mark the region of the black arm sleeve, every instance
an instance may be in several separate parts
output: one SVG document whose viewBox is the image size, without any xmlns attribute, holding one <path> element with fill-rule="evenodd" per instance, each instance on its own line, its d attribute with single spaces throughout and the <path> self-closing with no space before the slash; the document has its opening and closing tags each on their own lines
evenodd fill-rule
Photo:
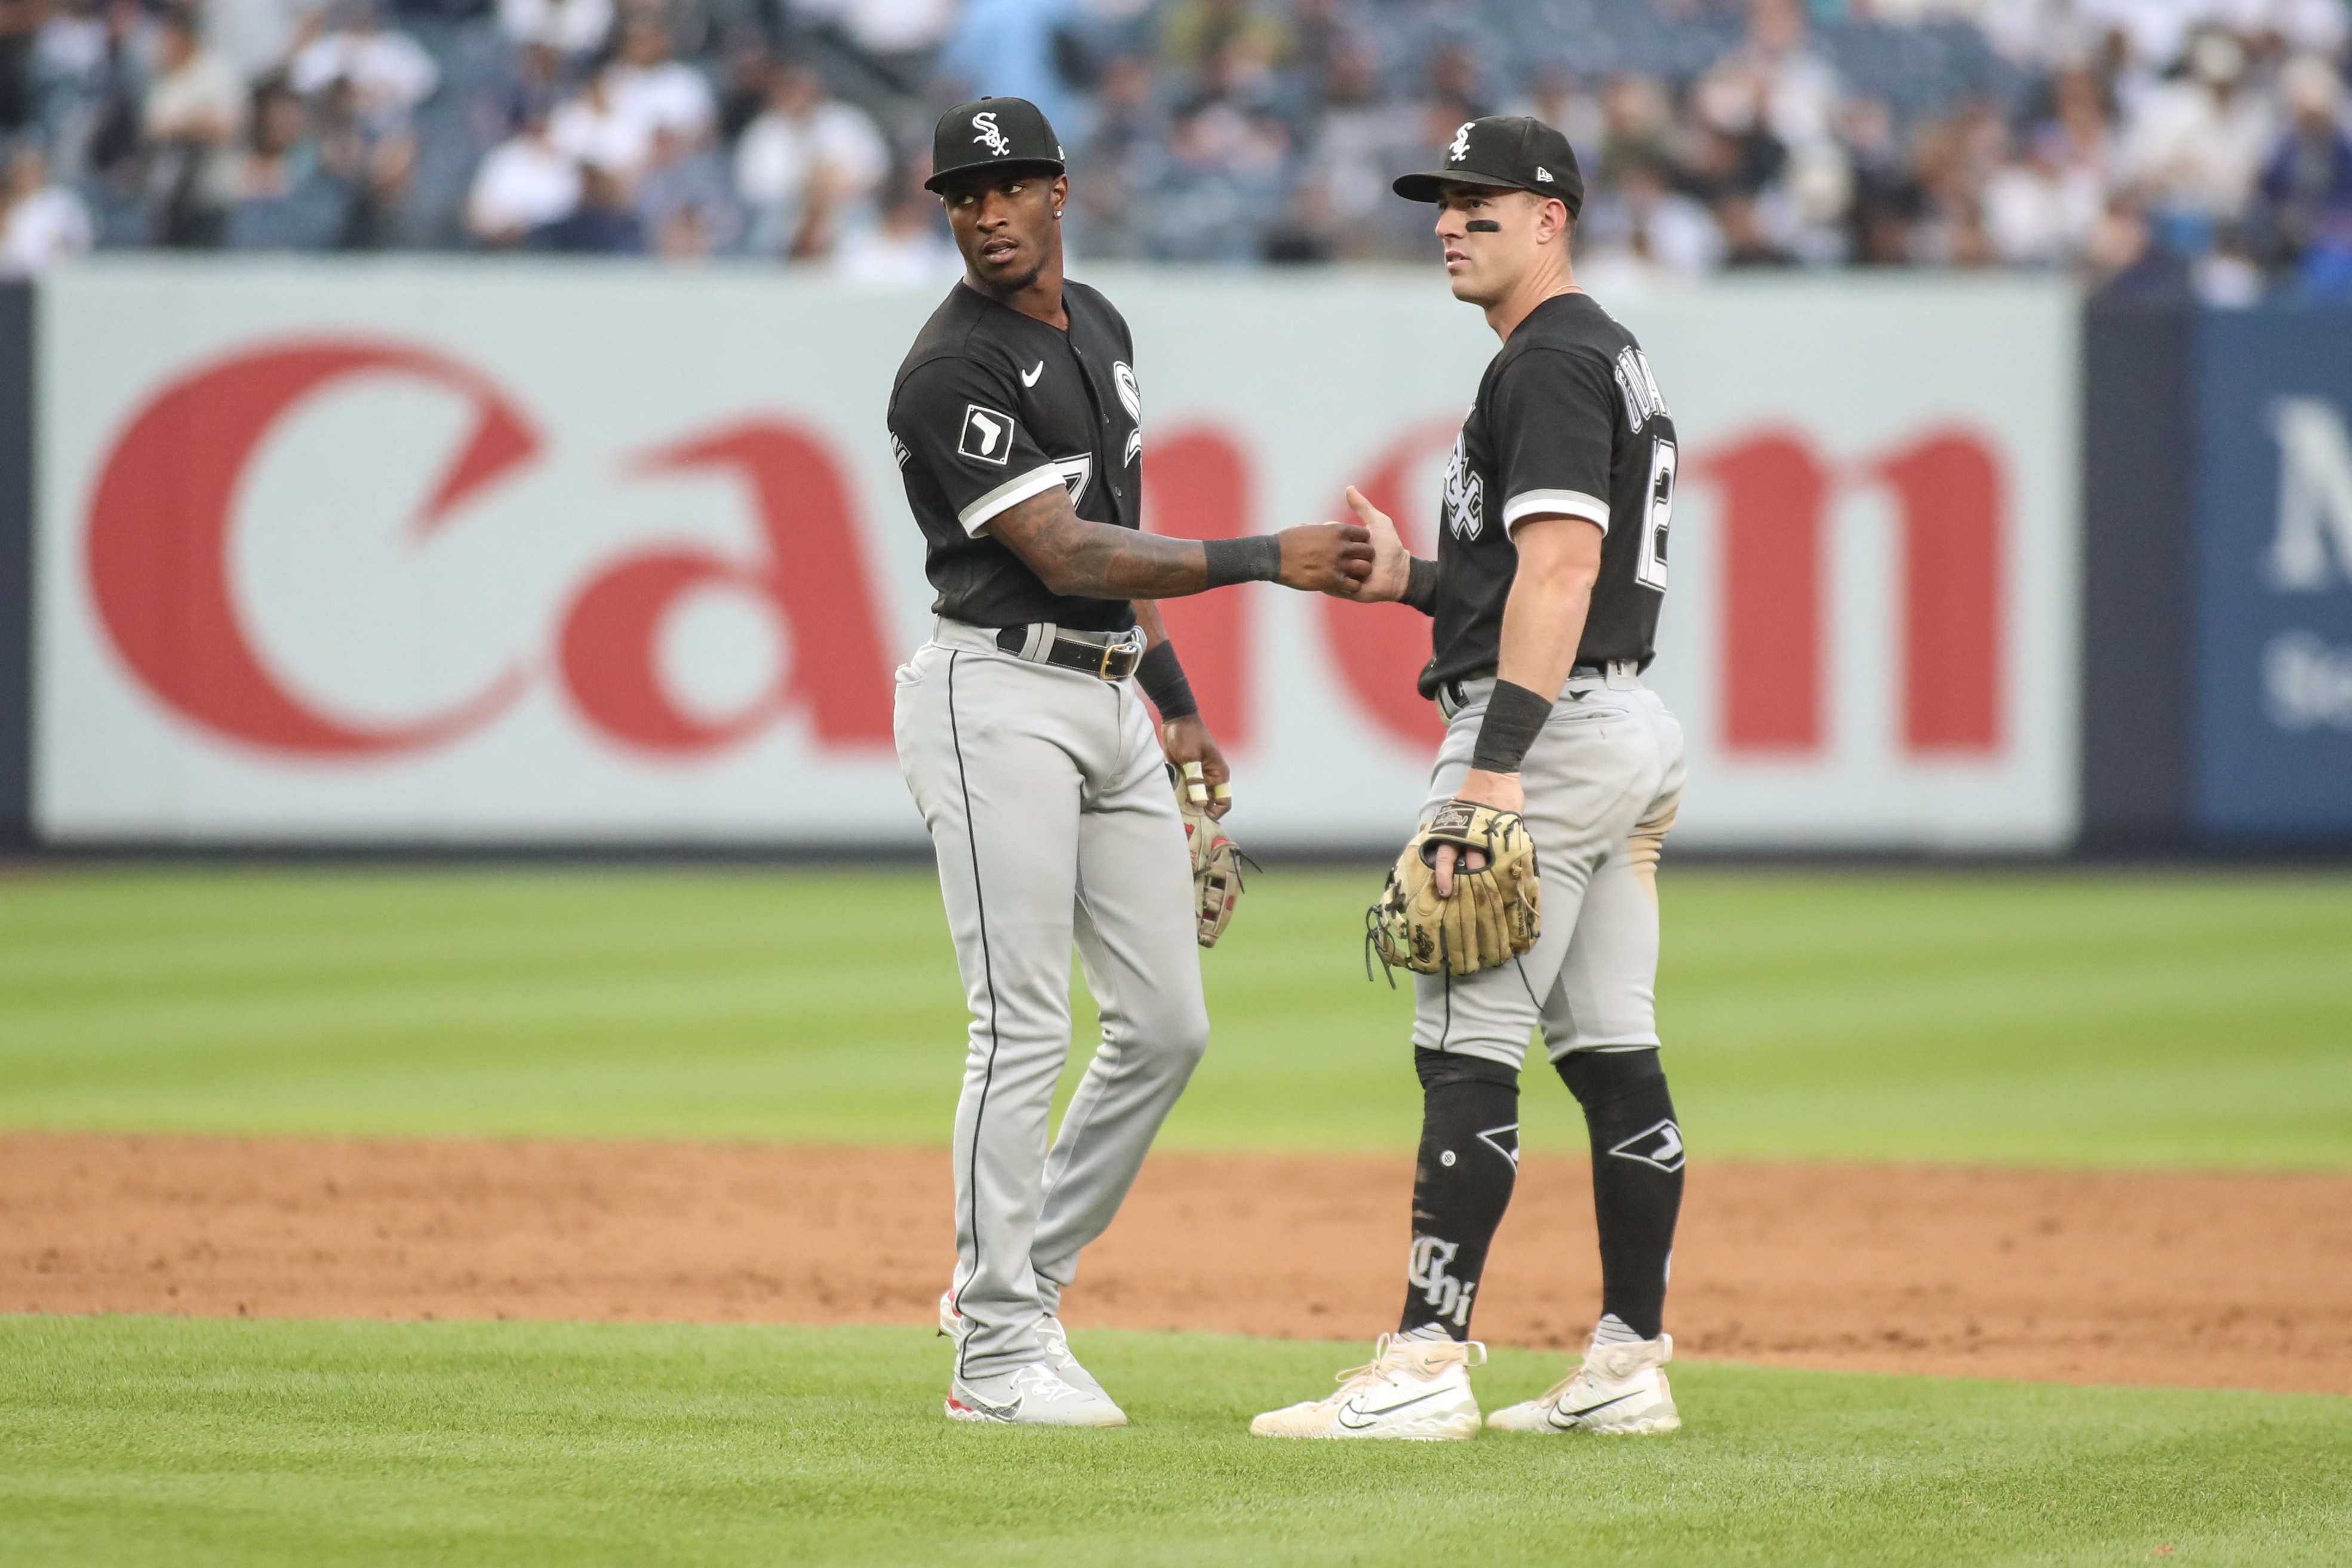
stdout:
<svg viewBox="0 0 2352 1568">
<path fill-rule="evenodd" d="M 1436 561 L 1409 555 L 1408 581 L 1400 602 L 1425 615 L 1433 616 L 1439 575 L 1439 566 Z"/>
<path fill-rule="evenodd" d="M 1165 721 L 1195 715 L 1199 708 L 1171 642 L 1163 640 L 1150 647 L 1138 663 L 1136 673 L 1138 682 Z"/>
</svg>

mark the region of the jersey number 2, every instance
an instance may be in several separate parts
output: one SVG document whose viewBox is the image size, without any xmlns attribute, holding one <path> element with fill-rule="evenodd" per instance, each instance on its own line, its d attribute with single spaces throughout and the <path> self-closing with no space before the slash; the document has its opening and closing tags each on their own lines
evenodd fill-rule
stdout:
<svg viewBox="0 0 2352 1568">
<path fill-rule="evenodd" d="M 1667 578 L 1667 542 L 1676 468 L 1676 449 L 1672 442 L 1655 438 L 1653 445 L 1653 458 L 1646 494 L 1646 505 L 1634 577 L 1635 583 L 1662 594 L 1665 590 Z"/>
</svg>

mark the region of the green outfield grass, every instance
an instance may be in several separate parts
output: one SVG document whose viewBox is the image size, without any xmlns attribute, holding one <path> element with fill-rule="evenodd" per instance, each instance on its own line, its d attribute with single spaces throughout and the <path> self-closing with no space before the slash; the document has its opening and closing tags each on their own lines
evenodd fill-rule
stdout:
<svg viewBox="0 0 2352 1568">
<path fill-rule="evenodd" d="M 1193 1336 L 1082 1333 L 1076 1344 L 1135 1418 L 1123 1431 L 1064 1433 L 954 1426 L 939 1415 L 946 1352 L 918 1331 L 14 1318 L 0 1331 L 0 1562 L 69 1565 L 781 1563 L 1443 1564 L 1864 1565 L 2340 1563 L 2352 1531 L 2352 1400 L 2199 1391 L 2092 1389 L 1693 1365 L 1676 1372 L 1687 1429 L 1656 1440 L 1486 1436 L 1458 1445 L 1290 1444 L 1244 1435 L 1251 1411 L 1312 1393 L 1362 1348 Z M 1557 1358 L 1501 1352 L 1479 1383 L 1488 1405 L 1535 1394 L 1559 1371 Z"/>
<path fill-rule="evenodd" d="M 943 1142 L 960 1067 L 963 1012 L 935 886 L 922 870 L 69 870 L 0 879 L 0 1127 L 730 1137 L 904 1142 Z M 1669 868 L 1662 1013 L 1677 1095 L 1694 1147 L 1715 1155 L 2352 1168 L 2352 875 L 2042 871 L 1778 873 Z M 1419 1100 L 1404 1044 L 1408 995 L 1363 978 L 1360 921 L 1378 873 L 1276 868 L 1256 878 L 1226 942 L 1206 958 L 1217 1039 L 1167 1139 L 1185 1147 L 1409 1148 Z M 1572 1106 L 1555 1081 L 1530 1079 L 1528 1145 L 1580 1148 Z"/>
</svg>

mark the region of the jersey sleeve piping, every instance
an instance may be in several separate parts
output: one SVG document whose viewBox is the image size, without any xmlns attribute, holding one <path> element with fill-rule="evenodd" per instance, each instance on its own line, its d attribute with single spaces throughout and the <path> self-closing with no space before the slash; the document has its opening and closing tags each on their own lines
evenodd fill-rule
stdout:
<svg viewBox="0 0 2352 1568">
<path fill-rule="evenodd" d="M 1066 482 L 1060 471 L 1049 464 L 1037 467 L 1010 479 L 979 498 L 958 513 L 958 521 L 968 534 L 976 536 L 985 524 L 1013 506 Z"/>
<path fill-rule="evenodd" d="M 1506 531 L 1513 531 L 1521 522 L 1534 517 L 1558 515 L 1578 518 L 1598 524 L 1605 536 L 1609 527 L 1610 509 L 1606 500 L 1584 492 L 1569 489 L 1528 489 L 1507 500 L 1501 515 Z"/>
</svg>

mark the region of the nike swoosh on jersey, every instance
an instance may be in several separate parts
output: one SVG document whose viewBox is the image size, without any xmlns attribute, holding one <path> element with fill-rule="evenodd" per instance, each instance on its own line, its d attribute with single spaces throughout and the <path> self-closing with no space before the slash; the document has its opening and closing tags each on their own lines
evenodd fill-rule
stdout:
<svg viewBox="0 0 2352 1568">
<path fill-rule="evenodd" d="M 1342 1407 L 1338 1415 L 1339 1424 L 1350 1429 L 1360 1429 L 1370 1425 L 1380 1417 L 1399 1411 L 1437 1396 L 1438 1390 L 1375 1410 L 1367 1410 L 1352 1403 Z M 1364 1420 L 1352 1422 L 1349 1418 L 1351 1415 L 1364 1416 Z"/>
<path fill-rule="evenodd" d="M 1034 387 L 1041 377 L 1045 367 L 1042 359 L 1030 371 L 1022 373 L 1020 378 L 1024 387 Z"/>
</svg>

